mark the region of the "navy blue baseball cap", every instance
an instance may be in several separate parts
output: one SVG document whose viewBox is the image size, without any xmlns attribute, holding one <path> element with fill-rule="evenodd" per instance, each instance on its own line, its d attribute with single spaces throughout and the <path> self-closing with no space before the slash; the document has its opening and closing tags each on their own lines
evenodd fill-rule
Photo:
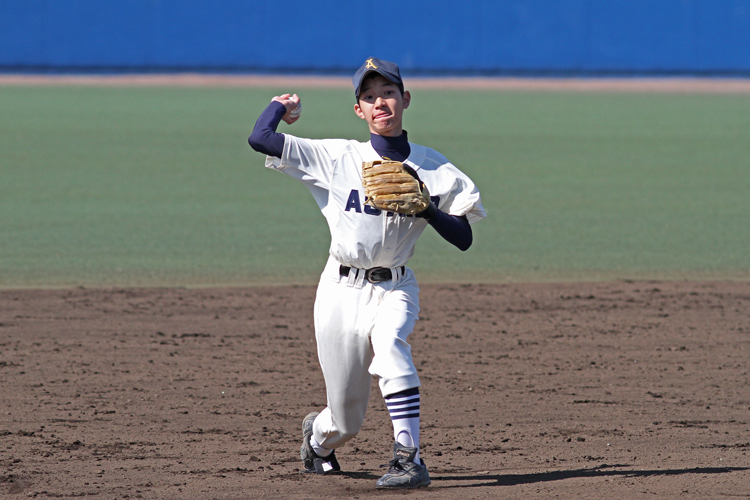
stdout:
<svg viewBox="0 0 750 500">
<path fill-rule="evenodd" d="M 373 72 L 380 74 L 388 80 L 396 84 L 403 95 L 404 88 L 399 69 L 395 63 L 390 62 L 371 57 L 367 59 L 363 65 L 355 72 L 353 79 L 353 83 L 355 91 L 355 97 L 359 98 L 362 83 L 366 76 Z"/>
</svg>

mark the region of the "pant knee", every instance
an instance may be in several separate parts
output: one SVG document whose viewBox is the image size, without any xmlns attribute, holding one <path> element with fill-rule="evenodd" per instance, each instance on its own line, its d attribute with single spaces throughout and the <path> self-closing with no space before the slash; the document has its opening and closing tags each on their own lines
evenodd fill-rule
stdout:
<svg viewBox="0 0 750 500">
<path fill-rule="evenodd" d="M 345 442 L 350 440 L 358 435 L 362 427 L 356 428 L 345 428 L 341 430 L 340 435 L 340 441 Z"/>
<path fill-rule="evenodd" d="M 337 429 L 336 432 L 330 433 L 326 438 L 322 444 L 324 447 L 334 449 L 339 448 L 358 435 L 361 427 L 359 428 L 345 428 Z"/>
<path fill-rule="evenodd" d="M 361 411 L 347 412 L 332 412 L 330 407 L 315 422 L 314 431 L 318 442 L 322 447 L 334 449 L 341 446 L 359 434 L 364 420 L 364 417 Z"/>
</svg>

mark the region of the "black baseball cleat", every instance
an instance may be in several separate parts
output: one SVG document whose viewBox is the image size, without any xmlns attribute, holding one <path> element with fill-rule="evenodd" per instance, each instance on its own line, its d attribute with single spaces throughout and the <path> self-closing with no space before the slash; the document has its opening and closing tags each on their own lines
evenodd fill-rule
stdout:
<svg viewBox="0 0 750 500">
<path fill-rule="evenodd" d="M 376 488 L 410 489 L 419 488 L 428 486 L 431 482 L 427 468 L 423 460 L 418 464 L 413 461 L 417 452 L 417 447 L 406 447 L 395 441 L 393 451 L 393 460 L 382 467 L 389 466 L 388 472 L 377 481 Z"/>
<path fill-rule="evenodd" d="M 300 452 L 300 456 L 303 462 L 304 472 L 308 473 L 325 474 L 332 472 L 340 471 L 340 466 L 335 456 L 335 451 L 326 457 L 320 457 L 314 451 L 310 442 L 313 431 L 313 423 L 319 412 L 311 412 L 303 419 L 302 428 L 303 439 Z"/>
</svg>

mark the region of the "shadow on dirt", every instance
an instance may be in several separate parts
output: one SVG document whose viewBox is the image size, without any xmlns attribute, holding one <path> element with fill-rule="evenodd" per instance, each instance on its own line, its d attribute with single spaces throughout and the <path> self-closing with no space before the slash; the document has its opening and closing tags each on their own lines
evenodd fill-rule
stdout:
<svg viewBox="0 0 750 500">
<path fill-rule="evenodd" d="M 616 465 L 606 465 L 595 468 L 545 472 L 529 474 L 522 474 L 452 475 L 435 475 L 431 476 L 433 483 L 441 481 L 475 481 L 475 484 L 461 484 L 440 486 L 444 488 L 458 488 L 496 486 L 510 486 L 548 482 L 574 478 L 607 477 L 626 477 L 639 478 L 657 476 L 668 476 L 690 474 L 720 474 L 750 470 L 748 467 L 695 468 L 681 469 L 647 470 L 603 470 L 614 467 L 625 467 Z"/>
<path fill-rule="evenodd" d="M 354 479 L 372 480 L 376 480 L 380 478 L 382 474 L 381 475 L 377 475 L 370 472 L 359 472 L 341 471 L 337 471 L 335 475 L 348 477 Z M 386 473 L 384 469 L 383 474 Z"/>
</svg>

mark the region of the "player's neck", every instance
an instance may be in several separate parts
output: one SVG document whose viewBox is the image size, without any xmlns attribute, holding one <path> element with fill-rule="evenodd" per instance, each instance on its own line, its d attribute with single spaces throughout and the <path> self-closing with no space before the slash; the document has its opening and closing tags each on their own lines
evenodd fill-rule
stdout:
<svg viewBox="0 0 750 500">
<path fill-rule="evenodd" d="M 382 136 L 377 134 L 371 133 L 371 145 L 381 157 L 386 157 L 392 160 L 399 161 L 405 160 L 410 155 L 410 147 L 407 132 L 404 130 L 402 134 L 396 137 Z"/>
</svg>

